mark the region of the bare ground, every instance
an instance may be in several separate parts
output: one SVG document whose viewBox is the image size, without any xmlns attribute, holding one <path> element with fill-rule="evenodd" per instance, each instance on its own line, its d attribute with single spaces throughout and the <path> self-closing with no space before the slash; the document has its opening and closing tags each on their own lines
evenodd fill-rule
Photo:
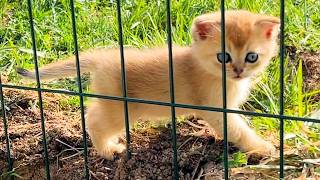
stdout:
<svg viewBox="0 0 320 180">
<path fill-rule="evenodd" d="M 172 179 L 172 141 L 170 124 L 154 127 L 147 123 L 139 124 L 140 128 L 134 128 L 131 132 L 132 142 L 131 146 L 132 152 L 132 158 L 126 161 L 126 153 L 118 154 L 113 161 L 106 160 L 98 156 L 91 143 L 89 137 L 89 165 L 91 179 Z M 37 93 L 29 91 L 5 90 L 8 125 L 8 130 L 11 141 L 15 172 L 19 175 L 27 179 L 45 179 L 44 155 L 44 151 L 42 143 L 41 123 L 39 111 L 37 107 Z M 79 110 L 73 107 L 65 105 L 61 106 L 59 99 L 68 98 L 64 95 L 44 93 L 44 100 L 46 123 L 46 135 L 50 165 L 50 170 L 52 179 L 81 179 L 83 176 L 84 162 L 82 154 L 83 148 L 82 132 L 80 123 Z M 219 140 L 214 139 L 212 130 L 204 127 L 196 117 L 191 116 L 183 123 L 178 123 L 178 141 L 177 145 L 178 149 L 179 173 L 181 179 L 223 179 L 223 142 Z M 232 168 L 230 172 L 233 175 L 231 179 L 245 179 L 252 177 L 263 179 L 267 179 L 271 175 L 277 177 L 277 168 L 271 169 L 267 168 L 267 172 L 259 171 L 249 172 L 246 169 Z M 6 172 L 7 164 L 7 156 L 5 144 L 5 135 L 3 129 L 3 124 L 0 124 L 0 142 L 1 140 L 0 153 L 0 172 Z M 249 160 L 249 164 L 258 164 L 262 161 L 261 157 L 253 156 Z M 238 150 L 231 145 L 229 151 L 230 155 Z"/>
<path fill-rule="evenodd" d="M 292 62 L 297 66 L 298 64 L 298 59 L 302 59 L 303 71 L 304 91 L 308 92 L 320 89 L 320 52 L 298 52 L 296 48 L 294 47 L 288 47 L 287 50 L 288 50 L 288 54 Z M 320 93 L 313 95 L 313 100 L 316 101 L 320 101 Z"/>
<path fill-rule="evenodd" d="M 114 161 L 109 161 L 102 158 L 97 155 L 89 140 L 89 163 L 90 175 L 92 179 L 172 179 L 172 154 L 171 133 L 170 124 L 165 126 L 142 128 L 135 129 L 131 132 L 132 142 L 131 146 L 132 150 L 132 158 L 126 161 L 126 153 L 118 154 Z M 44 179 L 45 172 L 43 159 L 44 151 L 42 144 L 41 122 L 38 108 L 37 93 L 28 91 L 5 90 L 5 93 L 9 135 L 11 142 L 15 171 L 19 175 L 27 179 Z M 79 110 L 72 107 L 64 107 L 64 110 L 60 105 L 58 100 L 67 97 L 62 95 L 44 93 L 44 99 L 46 123 L 46 135 L 50 165 L 51 175 L 53 179 L 78 179 L 83 176 L 84 161 L 82 156 L 83 146 L 82 134 L 79 115 Z M 221 179 L 223 175 L 222 155 L 223 151 L 223 142 L 215 139 L 209 135 L 210 130 L 206 128 L 201 129 L 188 125 L 192 123 L 202 126 L 195 117 L 191 116 L 187 123 L 178 123 L 178 141 L 177 145 L 178 149 L 179 173 L 181 179 L 194 179 L 198 177 L 209 177 L 215 179 Z M 0 124 L 0 141 L 1 139 L 0 154 L 0 172 L 5 172 L 7 165 L 7 156 L 5 144 L 5 135 L 3 129 L 3 124 Z M 202 131 L 201 136 L 194 135 L 193 132 Z M 235 152 L 236 148 L 231 147 L 230 152 Z M 253 159 L 251 163 L 257 163 L 257 159 Z"/>
<path fill-rule="evenodd" d="M 301 53 L 300 56 L 302 58 L 303 62 L 303 72 L 306 91 L 317 90 L 319 90 L 320 88 L 320 52 L 316 53 Z M 320 101 L 320 93 L 318 93 L 314 98 L 315 101 Z"/>
</svg>

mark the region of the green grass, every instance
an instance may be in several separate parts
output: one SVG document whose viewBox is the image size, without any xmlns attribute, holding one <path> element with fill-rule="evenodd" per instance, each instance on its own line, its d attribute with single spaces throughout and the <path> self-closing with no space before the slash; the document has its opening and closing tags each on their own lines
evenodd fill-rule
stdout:
<svg viewBox="0 0 320 180">
<path fill-rule="evenodd" d="M 245 153 L 241 152 L 237 152 L 232 155 L 232 158 L 233 159 L 229 160 L 229 165 L 231 168 L 234 167 L 238 167 L 242 166 L 247 165 L 247 155 Z"/>
<path fill-rule="evenodd" d="M 8 76 L 10 83 L 22 84 L 14 69 L 16 67 L 33 68 L 32 48 L 26 1 L 2 0 L 0 4 L 0 71 Z M 33 4 L 35 28 L 39 60 L 40 65 L 47 64 L 67 56 L 74 52 L 69 4 L 68 0 L 54 1 L 38 0 Z M 141 47 L 149 47 L 162 45 L 166 44 L 166 11 L 165 0 L 127 0 L 122 3 L 124 42 L 126 46 Z M 115 2 L 98 0 L 85 2 L 79 1 L 75 2 L 77 17 L 78 43 L 81 50 L 94 47 L 118 45 L 118 29 Z M 320 0 L 286 0 L 286 37 L 285 41 L 287 46 L 294 47 L 301 51 L 306 51 L 310 52 L 319 50 L 320 44 Z M 304 79 L 302 69 L 301 59 L 285 60 L 285 114 L 295 116 L 307 116 L 315 110 L 320 109 L 320 103 L 313 100 L 314 96 L 320 93 L 320 89 L 308 92 L 303 89 Z M 220 6 L 219 1 L 195 0 L 173 0 L 172 5 L 173 39 L 175 44 L 189 45 L 191 41 L 190 32 L 190 26 L 193 18 L 200 14 L 217 10 Z M 245 108 L 259 112 L 277 114 L 279 110 L 279 59 L 276 58 L 254 90 Z M 286 143 L 294 147 L 300 145 L 307 147 L 311 157 L 318 157 L 320 150 L 311 144 L 320 140 L 320 128 L 318 124 L 286 121 L 285 126 L 286 134 L 294 134 L 293 138 L 287 139 Z M 279 1 L 273 0 L 229 0 L 226 5 L 228 9 L 245 9 L 255 12 L 266 13 L 279 16 L 280 8 Z M 263 130 L 264 134 L 274 134 L 278 139 L 279 122 L 275 119 L 252 117 L 251 125 L 258 130 Z M 70 90 L 77 90 L 75 80 L 64 80 L 45 85 L 51 88 L 66 88 Z M 63 103 L 75 105 L 77 101 L 74 97 L 69 101 L 63 100 Z M 311 131 L 300 131 L 305 125 Z"/>
<path fill-rule="evenodd" d="M 14 171 L 11 171 L 0 174 L 0 180 L 13 179 L 25 179 L 22 177 L 13 170 Z"/>
</svg>

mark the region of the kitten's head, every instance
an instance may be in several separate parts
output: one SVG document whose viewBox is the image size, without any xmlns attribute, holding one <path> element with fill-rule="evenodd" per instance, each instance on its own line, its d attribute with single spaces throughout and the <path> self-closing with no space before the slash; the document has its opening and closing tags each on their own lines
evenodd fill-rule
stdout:
<svg viewBox="0 0 320 180">
<path fill-rule="evenodd" d="M 237 80 L 254 76 L 263 70 L 269 63 L 272 57 L 276 55 L 278 47 L 277 43 L 280 21 L 278 18 L 261 14 L 257 14 L 242 10 L 235 10 L 233 11 L 226 11 L 225 17 L 226 49 L 226 66 L 227 78 Z M 203 67 L 208 71 L 216 75 L 221 75 L 223 56 L 221 48 L 221 12 L 217 12 L 212 14 L 206 14 L 199 16 L 194 20 L 192 28 L 193 43 L 192 46 L 193 54 L 200 62 Z"/>
</svg>

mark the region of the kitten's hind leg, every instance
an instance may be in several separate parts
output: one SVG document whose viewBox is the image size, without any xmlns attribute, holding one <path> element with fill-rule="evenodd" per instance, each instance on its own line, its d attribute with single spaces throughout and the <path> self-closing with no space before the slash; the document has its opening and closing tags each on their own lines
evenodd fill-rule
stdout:
<svg viewBox="0 0 320 180">
<path fill-rule="evenodd" d="M 108 159 L 113 159 L 114 153 L 121 153 L 126 147 L 118 142 L 118 137 L 124 128 L 123 102 L 119 102 L 103 100 L 95 100 L 89 105 L 87 116 L 87 120 L 88 132 L 92 141 L 93 145 L 100 155 Z"/>
<path fill-rule="evenodd" d="M 248 152 L 252 152 L 262 154 L 268 154 L 270 155 L 275 153 L 275 148 L 271 143 L 264 140 L 254 132 L 254 130 L 249 127 L 246 122 L 242 119 L 240 115 L 236 114 L 228 114 L 227 118 L 228 128 L 228 141 L 233 143 L 242 150 Z M 212 113 L 208 112 L 211 113 L 204 117 L 207 122 L 214 128 L 217 134 L 221 137 L 223 137 L 223 118 L 222 113 Z"/>
</svg>

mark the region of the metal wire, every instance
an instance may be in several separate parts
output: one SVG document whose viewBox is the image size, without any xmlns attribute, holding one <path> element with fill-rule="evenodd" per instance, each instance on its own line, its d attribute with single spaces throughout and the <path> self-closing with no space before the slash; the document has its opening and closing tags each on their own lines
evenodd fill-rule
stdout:
<svg viewBox="0 0 320 180">
<path fill-rule="evenodd" d="M 280 98 L 279 96 L 280 108 L 279 115 L 280 115 L 279 119 L 280 123 L 280 172 L 279 176 L 281 180 L 282 179 L 284 178 L 284 154 L 283 150 L 284 146 L 284 120 L 283 116 L 284 112 L 284 60 L 285 56 L 284 37 L 285 34 L 284 29 L 285 9 L 285 7 L 284 0 L 281 0 L 280 3 L 280 18 L 281 22 L 280 27 L 280 81 L 279 79 L 280 87 Z"/>
<path fill-rule="evenodd" d="M 88 148 L 87 141 L 86 126 L 85 119 L 84 104 L 82 92 L 82 84 L 81 79 L 80 64 L 79 55 L 77 38 L 76 21 L 75 11 L 74 2 L 73 0 L 70 0 L 70 4 L 72 23 L 73 38 L 74 44 L 75 54 L 76 62 L 77 76 L 78 88 L 80 104 L 81 114 L 81 121 L 83 137 L 83 143 L 84 149 L 83 153 L 84 157 L 84 167 L 85 175 L 84 173 L 85 179 L 89 180 L 90 176 L 89 177 L 88 158 Z"/>
<path fill-rule="evenodd" d="M 177 108 L 182 108 L 199 110 L 203 110 L 217 112 L 225 112 L 229 113 L 246 115 L 250 116 L 259 117 L 273 118 L 277 118 L 279 119 L 280 117 L 287 120 L 299 121 L 308 122 L 320 123 L 320 119 L 302 117 L 290 116 L 286 115 L 272 114 L 255 112 L 249 111 L 230 109 L 225 109 L 217 107 L 203 106 L 199 106 L 195 105 L 187 104 L 174 103 L 174 104 L 167 102 L 148 100 L 135 98 L 131 98 L 127 97 L 127 98 L 116 96 L 112 96 L 104 95 L 89 93 L 83 93 L 81 94 L 85 97 L 98 98 L 111 100 L 122 101 L 126 101 L 134 103 L 151 104 L 155 105 L 168 106 L 168 107 L 173 106 Z M 64 94 L 70 95 L 79 96 L 78 92 L 69 91 L 65 90 L 57 90 L 41 88 L 37 88 L 22 86 L 12 85 L 6 84 L 2 84 L 2 87 L 12 89 L 16 89 L 27 90 L 47 92 L 51 93 Z"/>
<path fill-rule="evenodd" d="M 41 119 L 42 139 L 44 151 L 45 158 L 44 156 L 45 161 L 45 165 L 46 173 L 47 180 L 49 180 L 51 179 L 50 172 L 49 158 L 48 153 L 46 136 L 45 125 L 45 120 L 43 108 L 43 103 L 41 87 L 39 73 L 38 62 L 37 55 L 36 42 L 34 28 L 33 17 L 32 8 L 32 4 L 31 0 L 28 0 L 28 6 L 29 20 L 31 35 L 32 42 L 33 56 L 34 61 L 36 78 L 38 95 L 40 112 Z"/>
<path fill-rule="evenodd" d="M 220 5 L 221 13 L 221 51 L 223 54 L 222 73 L 222 84 L 223 90 L 222 88 L 223 94 L 223 109 L 227 109 L 227 92 L 226 73 L 226 61 L 225 56 L 226 58 L 225 43 L 225 1 L 223 0 L 221 0 L 221 7 Z M 225 179 L 228 179 L 229 175 L 228 170 L 228 135 L 227 124 L 228 126 L 227 119 L 227 112 L 223 112 L 223 124 L 224 144 L 224 175 Z"/>
<path fill-rule="evenodd" d="M 279 114 L 273 114 L 252 112 L 240 110 L 227 109 L 227 86 L 226 79 L 225 48 L 225 1 L 221 0 L 221 50 L 223 54 L 222 73 L 223 97 L 223 107 L 198 106 L 194 105 L 175 103 L 174 82 L 174 77 L 172 39 L 171 3 L 171 0 L 166 0 L 167 14 L 167 23 L 168 53 L 169 69 L 170 91 L 170 102 L 154 101 L 127 97 L 127 90 L 125 64 L 125 60 L 123 44 L 123 36 L 121 12 L 121 1 L 117 0 L 117 8 L 119 35 L 119 40 L 121 63 L 122 87 L 123 96 L 113 96 L 84 93 L 82 91 L 81 76 L 77 38 L 75 10 L 74 5 L 74 1 L 70 0 L 70 4 L 72 19 L 72 26 L 75 52 L 77 72 L 78 88 L 78 92 L 67 91 L 63 90 L 56 90 L 41 88 L 38 66 L 36 43 L 33 20 L 32 7 L 32 0 L 28 0 L 28 8 L 34 61 L 35 67 L 37 86 L 36 88 L 32 87 L 19 86 L 6 84 L 2 84 L 0 75 L 0 96 L 3 122 L 6 139 L 6 147 L 8 154 L 8 169 L 12 171 L 12 161 L 10 149 L 10 139 L 9 139 L 3 91 L 3 88 L 27 90 L 37 91 L 39 98 L 39 104 L 41 119 L 41 124 L 43 143 L 46 174 L 46 179 L 50 180 L 50 169 L 45 127 L 45 120 L 43 106 L 42 92 L 46 92 L 64 94 L 75 96 L 79 96 L 80 100 L 81 115 L 84 145 L 85 179 L 89 179 L 88 157 L 84 110 L 83 97 L 91 97 L 109 100 L 123 101 L 124 105 L 125 122 L 127 145 L 127 158 L 131 157 L 130 142 L 129 120 L 128 109 L 128 102 L 159 105 L 164 106 L 171 107 L 172 121 L 173 164 L 173 179 L 179 179 L 178 172 L 176 122 L 176 117 L 175 108 L 183 108 L 219 112 L 223 113 L 224 155 L 224 175 L 225 179 L 229 179 L 228 166 L 227 113 L 233 113 L 260 117 L 277 118 L 280 120 L 280 171 L 279 178 L 284 179 L 284 156 L 283 152 L 284 140 L 284 120 L 290 120 L 319 123 L 319 119 L 290 116 L 284 115 L 284 64 L 285 52 L 284 37 L 285 33 L 284 29 L 285 9 L 284 0 L 281 0 L 280 11 L 281 26 L 280 27 L 280 96 L 279 94 L 280 109 Z"/>
<path fill-rule="evenodd" d="M 174 82 L 174 72 L 173 65 L 172 46 L 172 31 L 171 12 L 171 0 L 167 0 L 166 2 L 167 20 L 167 35 L 168 41 L 167 39 L 168 47 L 169 69 L 170 90 L 170 100 L 171 104 L 175 104 Z M 176 117 L 175 106 L 171 106 L 172 130 L 172 135 L 173 155 L 173 162 L 174 174 L 173 178 L 175 179 L 179 179 L 178 169 L 177 150 L 177 144 L 176 125 Z"/>
<path fill-rule="evenodd" d="M 4 127 L 4 132 L 6 140 L 7 159 L 8 164 L 7 167 L 9 172 L 13 170 L 13 158 L 11 156 L 10 145 L 10 141 L 8 131 L 8 125 L 7 121 L 5 105 L 2 84 L 1 73 L 0 75 L 0 96 L 1 106 L 2 116 Z"/>
<path fill-rule="evenodd" d="M 124 52 L 123 43 L 123 32 L 122 27 L 121 8 L 121 4 L 120 0 L 117 0 L 117 12 L 118 20 L 119 38 L 120 53 L 121 61 L 121 67 L 122 85 L 122 92 L 124 99 L 124 104 L 125 122 L 126 136 L 127 154 L 127 155 L 128 160 L 131 156 L 131 152 L 130 145 L 131 141 L 130 138 L 129 119 L 128 110 L 127 91 L 126 77 L 125 62 Z"/>
</svg>

